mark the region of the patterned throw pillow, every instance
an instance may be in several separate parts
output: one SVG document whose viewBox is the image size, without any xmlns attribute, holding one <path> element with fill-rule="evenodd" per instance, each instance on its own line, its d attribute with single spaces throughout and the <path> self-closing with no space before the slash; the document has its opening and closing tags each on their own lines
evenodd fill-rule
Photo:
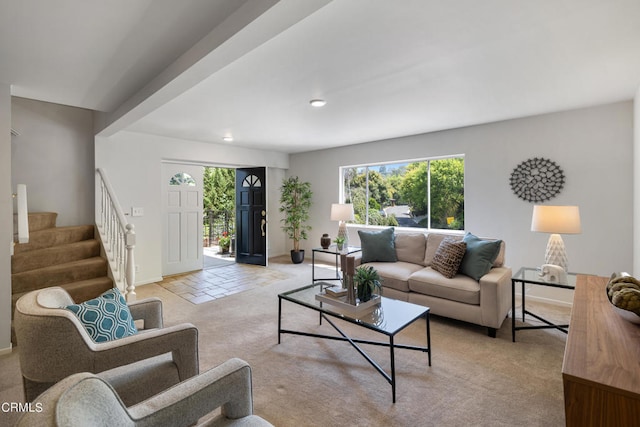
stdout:
<svg viewBox="0 0 640 427">
<path fill-rule="evenodd" d="M 440 244 L 435 254 L 430 267 L 437 271 L 447 278 L 451 278 L 455 276 L 466 251 L 466 242 L 456 240 L 449 238 L 445 238 Z"/>
<path fill-rule="evenodd" d="M 96 298 L 80 304 L 73 304 L 65 307 L 76 315 L 94 342 L 105 342 L 121 338 L 132 335 L 138 332 L 134 322 L 133 318 L 124 298 L 117 288 L 113 288 Z"/>
</svg>

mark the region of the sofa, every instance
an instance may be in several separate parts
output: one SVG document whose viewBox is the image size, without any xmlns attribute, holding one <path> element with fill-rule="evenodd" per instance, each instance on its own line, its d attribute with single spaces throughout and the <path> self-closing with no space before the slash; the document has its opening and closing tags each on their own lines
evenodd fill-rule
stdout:
<svg viewBox="0 0 640 427">
<path fill-rule="evenodd" d="M 446 317 L 487 327 L 489 336 L 495 338 L 497 329 L 501 327 L 511 307 L 511 269 L 505 266 L 505 243 L 501 240 L 480 238 L 468 232 L 464 235 L 449 233 L 395 233 L 393 227 L 381 230 L 371 231 L 359 230 L 362 251 L 354 255 L 356 265 L 371 266 L 377 270 L 382 280 L 382 294 L 387 297 L 430 307 L 431 314 Z"/>
</svg>

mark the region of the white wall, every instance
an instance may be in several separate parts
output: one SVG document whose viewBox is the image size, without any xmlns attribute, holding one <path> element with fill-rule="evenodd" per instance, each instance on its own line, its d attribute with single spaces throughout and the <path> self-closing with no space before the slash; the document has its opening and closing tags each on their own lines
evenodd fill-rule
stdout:
<svg viewBox="0 0 640 427">
<path fill-rule="evenodd" d="M 279 252 L 283 246 L 281 233 L 274 231 L 272 214 L 277 215 L 277 197 L 274 202 L 274 185 L 279 185 L 284 175 L 284 169 L 288 168 L 288 155 L 280 153 L 238 148 L 229 145 L 195 142 L 129 132 L 122 132 L 108 138 L 97 137 L 95 142 L 96 166 L 105 170 L 117 195 L 119 201 L 126 213 L 133 206 L 144 208 L 145 216 L 130 218 L 135 226 L 136 235 L 135 263 L 140 267 L 136 276 L 136 284 L 142 284 L 160 280 L 162 276 L 162 219 L 161 192 L 162 186 L 161 161 L 166 160 L 231 167 L 254 166 L 263 166 L 268 168 L 267 175 L 268 194 L 267 207 L 267 216 L 270 226 L 268 230 L 268 246 L 270 251 Z"/>
<path fill-rule="evenodd" d="M 11 106 L 10 85 L 0 83 L 0 354 L 11 350 L 11 270 L 10 245 L 13 239 L 13 207 L 11 183 L 11 138 L 10 134 L 11 124 Z"/>
<path fill-rule="evenodd" d="M 580 205 L 583 234 L 563 236 L 567 249 L 570 271 L 608 275 L 615 271 L 630 271 L 633 267 L 633 152 L 633 102 L 623 102 L 609 105 L 513 120 L 319 151 L 291 155 L 289 174 L 311 182 L 314 195 L 310 226 L 314 227 L 305 248 L 317 247 L 322 233 L 336 234 L 337 224 L 329 220 L 330 204 L 338 201 L 339 166 L 455 154 L 465 154 L 465 229 L 478 235 L 503 239 L 507 242 L 507 263 L 515 270 L 522 266 L 536 266 L 542 264 L 548 235 L 530 232 L 532 204 L 517 198 L 510 189 L 509 178 L 512 171 L 519 163 L 533 157 L 545 157 L 554 161 L 565 171 L 566 183 L 561 193 L 547 204 Z M 350 239 L 357 242 L 357 233 L 352 229 Z"/>
<path fill-rule="evenodd" d="M 94 217 L 94 144 L 92 111 L 84 109 L 22 98 L 12 97 L 12 126 L 21 134 L 14 140 L 12 156 L 12 181 L 14 190 L 17 183 L 27 184 L 29 212 L 41 212 L 45 211 L 58 213 L 57 225 L 62 226 L 92 224 Z"/>
</svg>

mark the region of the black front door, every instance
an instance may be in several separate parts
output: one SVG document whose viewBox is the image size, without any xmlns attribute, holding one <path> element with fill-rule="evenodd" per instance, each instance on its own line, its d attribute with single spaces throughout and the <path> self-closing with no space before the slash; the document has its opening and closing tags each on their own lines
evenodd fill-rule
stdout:
<svg viewBox="0 0 640 427">
<path fill-rule="evenodd" d="M 266 192 L 265 167 L 257 168 L 244 168 L 236 170 L 236 262 L 266 266 L 267 257 L 266 252 Z"/>
</svg>

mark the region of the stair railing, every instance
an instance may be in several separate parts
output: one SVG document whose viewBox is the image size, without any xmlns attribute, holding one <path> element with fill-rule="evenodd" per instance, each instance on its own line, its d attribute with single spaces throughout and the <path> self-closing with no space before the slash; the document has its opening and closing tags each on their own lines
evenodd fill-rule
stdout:
<svg viewBox="0 0 640 427">
<path fill-rule="evenodd" d="M 128 222 L 107 177 L 106 172 L 99 167 L 96 171 L 96 180 L 100 194 L 96 198 L 99 204 L 96 208 L 96 223 L 116 286 L 123 292 L 128 302 L 136 299 L 135 286 L 135 266 L 134 259 L 135 237 L 134 225 Z"/>
</svg>

